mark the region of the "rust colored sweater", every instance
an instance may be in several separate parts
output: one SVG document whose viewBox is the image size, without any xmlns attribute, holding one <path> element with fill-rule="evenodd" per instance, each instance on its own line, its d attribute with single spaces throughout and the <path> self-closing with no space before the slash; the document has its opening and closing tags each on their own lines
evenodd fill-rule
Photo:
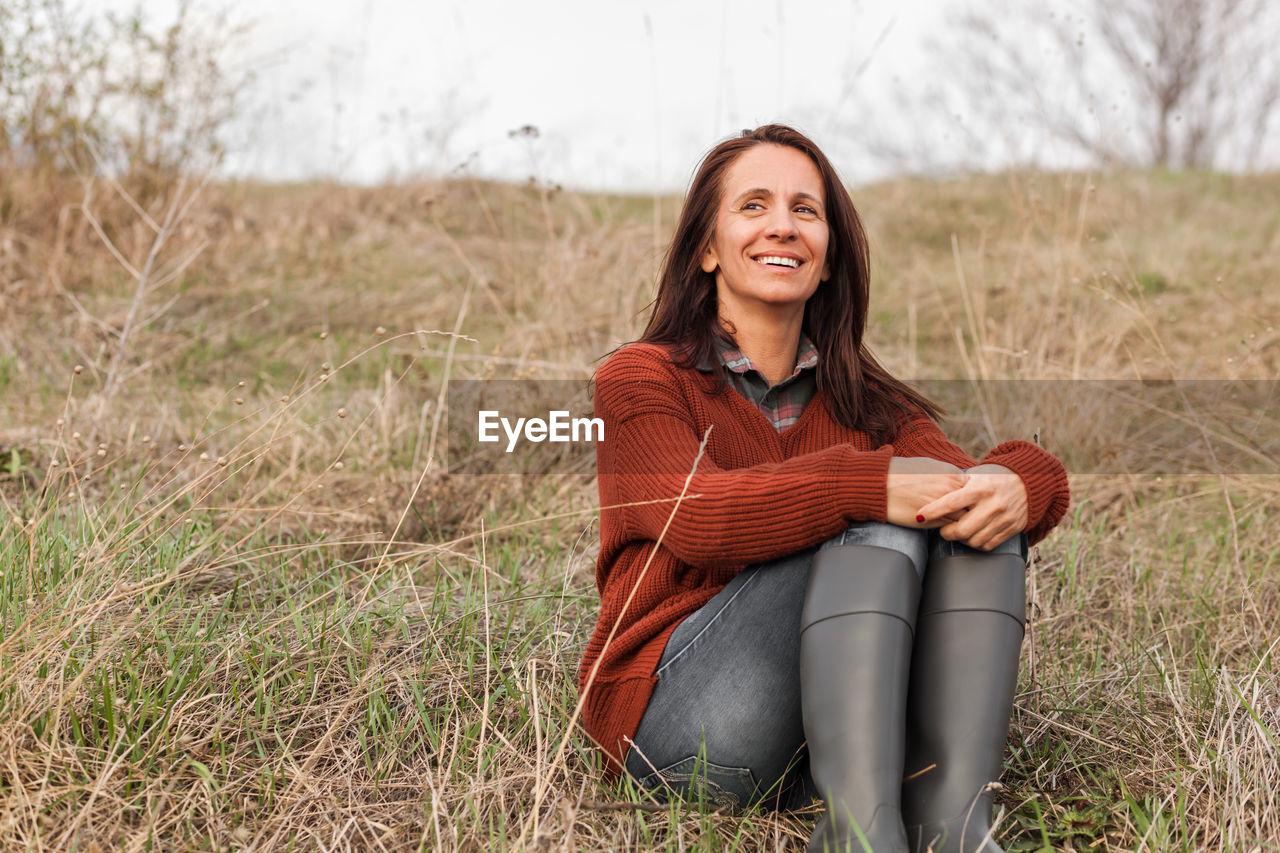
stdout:
<svg viewBox="0 0 1280 853">
<path fill-rule="evenodd" d="M 854 520 L 886 520 L 886 480 L 891 456 L 925 456 L 969 468 L 978 463 L 946 438 L 923 412 L 905 421 L 892 444 L 873 448 L 869 435 L 842 427 L 830 414 L 819 391 L 796 424 L 779 433 L 751 403 L 731 390 L 715 395 L 708 375 L 675 366 L 665 348 L 635 343 L 614 353 L 596 372 L 594 413 L 604 421 L 604 440 L 597 445 L 601 546 L 595 575 L 601 598 L 600 616 L 579 669 L 579 685 L 586 695 L 582 721 L 617 773 L 656 683 L 655 669 L 672 629 L 716 594 L 744 567 L 808 548 L 832 537 Z M 1067 476 L 1059 460 L 1030 442 L 1010 441 L 996 446 L 982 461 L 1003 465 L 1021 476 L 1029 498 L 1028 538 L 1034 543 L 1063 518 L 1069 502 Z M 698 459 L 683 500 L 676 504 Z M 698 460 L 700 446 L 709 429 L 704 453 Z"/>
</svg>

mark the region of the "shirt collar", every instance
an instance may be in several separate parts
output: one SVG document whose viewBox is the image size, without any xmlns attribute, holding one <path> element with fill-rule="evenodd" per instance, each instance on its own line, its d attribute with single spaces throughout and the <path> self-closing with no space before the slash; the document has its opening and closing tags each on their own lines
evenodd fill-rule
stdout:
<svg viewBox="0 0 1280 853">
<path fill-rule="evenodd" d="M 743 374 L 751 370 L 759 371 L 746 355 L 740 351 L 733 342 L 725 340 L 718 335 L 713 337 L 715 356 L 703 360 L 696 368 L 703 372 L 712 372 L 718 364 L 736 373 Z M 794 377 L 804 370 L 816 367 L 818 360 L 818 350 L 806 334 L 802 332 L 798 343 L 796 363 L 790 378 Z"/>
</svg>

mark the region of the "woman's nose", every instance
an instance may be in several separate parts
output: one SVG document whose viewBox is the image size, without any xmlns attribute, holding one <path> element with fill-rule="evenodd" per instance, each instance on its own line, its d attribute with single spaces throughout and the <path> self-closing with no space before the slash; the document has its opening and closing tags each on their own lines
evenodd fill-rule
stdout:
<svg viewBox="0 0 1280 853">
<path fill-rule="evenodd" d="M 778 239 L 789 239 L 799 234 L 792 212 L 784 208 L 772 211 L 768 225 L 768 236 Z"/>
</svg>

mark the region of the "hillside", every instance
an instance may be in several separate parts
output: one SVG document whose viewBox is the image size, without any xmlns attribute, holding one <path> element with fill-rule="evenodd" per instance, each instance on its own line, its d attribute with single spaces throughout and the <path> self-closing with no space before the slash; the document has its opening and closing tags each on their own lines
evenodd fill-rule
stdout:
<svg viewBox="0 0 1280 853">
<path fill-rule="evenodd" d="M 464 180 L 373 188 L 223 184 L 120 188 L 6 174 L 0 194 L 0 588 L 0 847 L 36 849 L 340 849 L 435 850 L 800 849 L 808 818 L 657 806 L 603 780 L 575 721 L 575 668 L 594 616 L 595 490 L 589 463 L 551 458 L 535 477 L 445 474 L 444 379 L 588 379 L 598 358 L 639 333 L 679 199 L 610 196 Z M 1276 420 L 1250 420 L 1280 375 L 1280 175 L 1018 173 L 943 181 L 907 180 L 854 189 L 873 244 L 872 346 L 896 375 L 924 382 L 959 380 L 1036 395 L 1032 414 L 978 393 L 951 425 L 977 450 L 990 436 L 1039 438 L 1072 468 L 1073 514 L 1034 554 L 1028 589 L 1031 612 L 1004 781 L 1000 838 L 1008 850 L 1265 850 L 1280 834 L 1277 764 L 1280 604 Z M 1195 407 L 1152 396 L 1132 410 L 1096 394 L 1090 381 L 1203 380 Z"/>
</svg>

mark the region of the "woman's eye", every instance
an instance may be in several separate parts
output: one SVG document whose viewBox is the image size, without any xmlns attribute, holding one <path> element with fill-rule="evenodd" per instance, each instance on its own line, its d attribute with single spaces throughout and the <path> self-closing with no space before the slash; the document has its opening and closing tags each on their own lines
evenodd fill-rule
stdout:
<svg viewBox="0 0 1280 853">
<path fill-rule="evenodd" d="M 816 216 L 817 212 L 815 208 L 805 205 L 801 205 L 796 208 L 796 212 L 808 215 Z"/>
<path fill-rule="evenodd" d="M 742 210 L 762 210 L 763 206 L 760 202 L 756 201 L 749 201 L 742 205 Z"/>
</svg>

